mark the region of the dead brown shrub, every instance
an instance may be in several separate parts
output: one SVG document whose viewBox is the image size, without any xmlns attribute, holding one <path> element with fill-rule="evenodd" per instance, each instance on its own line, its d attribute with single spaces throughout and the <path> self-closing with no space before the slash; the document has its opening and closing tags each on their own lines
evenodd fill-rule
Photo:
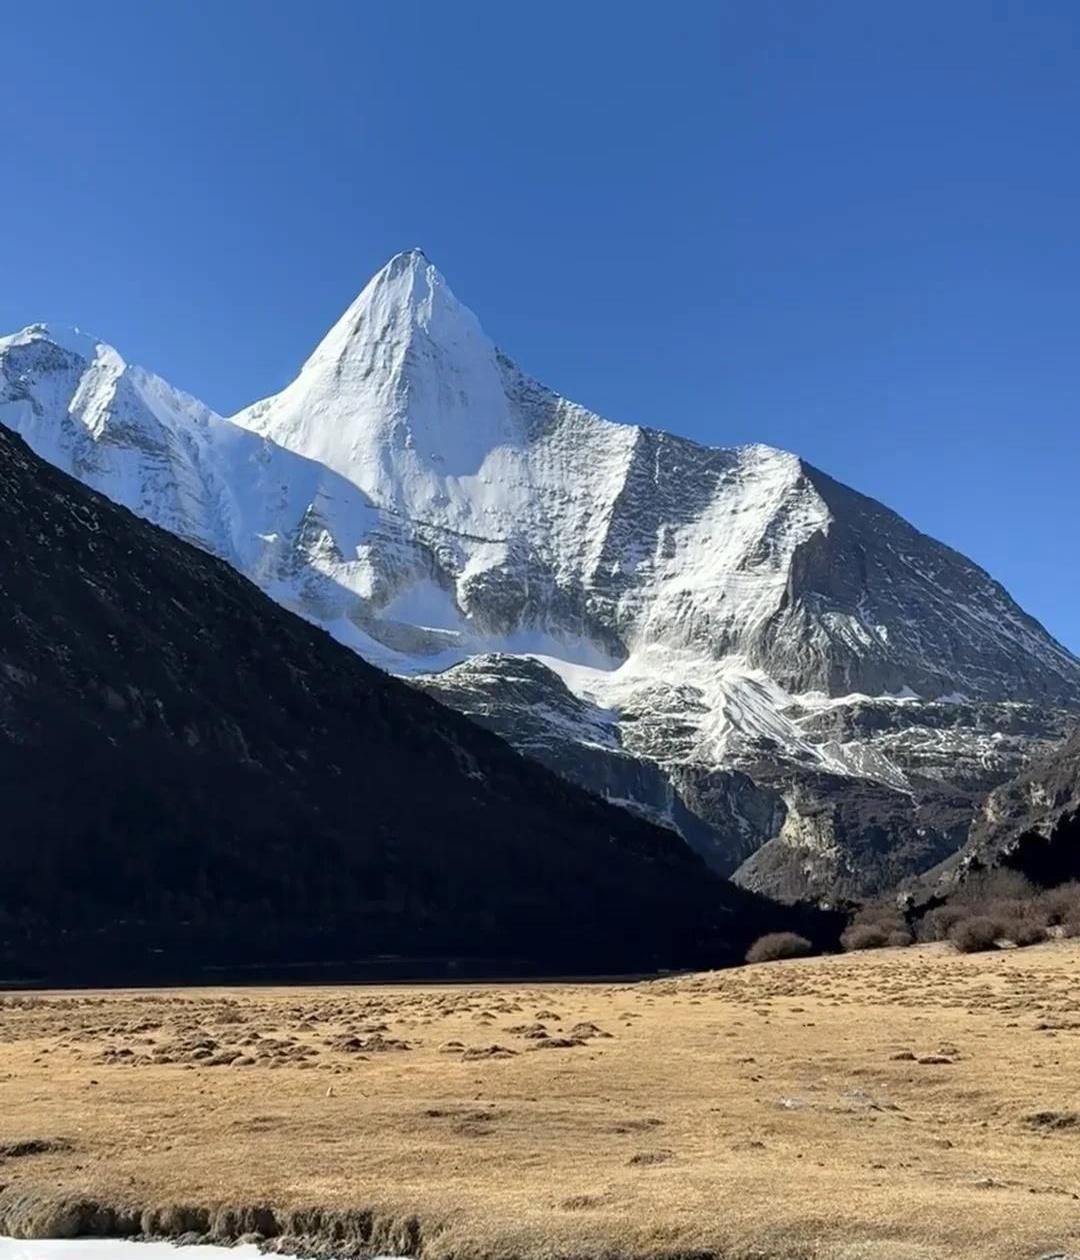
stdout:
<svg viewBox="0 0 1080 1260">
<path fill-rule="evenodd" d="M 898 947 L 912 944 L 914 939 L 911 929 L 896 904 L 887 900 L 866 903 L 854 915 L 850 924 L 841 936 L 841 946 L 848 951 L 880 948 L 889 946 Z"/>
<path fill-rule="evenodd" d="M 887 927 L 874 923 L 854 923 L 842 933 L 840 940 L 842 947 L 845 951 L 853 951 L 882 948 L 888 945 L 890 933 Z"/>
<path fill-rule="evenodd" d="M 1036 906 L 1027 912 L 1013 917 L 1006 925 L 1005 938 L 1020 947 L 1028 946 L 1040 943 L 1047 939 L 1047 925 L 1044 917 Z"/>
<path fill-rule="evenodd" d="M 1080 925 L 1080 882 L 1040 891 L 1021 874 L 1006 870 L 978 872 L 968 878 L 952 895 L 947 902 L 924 915 L 919 927 L 919 938 L 924 941 L 948 939 L 964 951 L 993 948 L 995 941 L 1004 940 L 1021 947 L 1043 942 L 1056 926 L 1064 936 L 1072 933 L 1072 924 Z"/>
<path fill-rule="evenodd" d="M 997 947 L 997 942 L 1007 934 L 1006 925 L 999 919 L 986 915 L 973 915 L 954 924 L 949 932 L 949 939 L 958 951 L 968 953 L 990 950 Z"/>
<path fill-rule="evenodd" d="M 919 925 L 919 940 L 926 942 L 947 940 L 953 927 L 962 920 L 970 915 L 970 908 L 952 902 L 948 902 L 931 910 L 924 915 Z"/>
<path fill-rule="evenodd" d="M 1044 891 L 1038 897 L 1039 903 L 1044 912 L 1048 925 L 1080 924 L 1080 882 L 1072 881 Z"/>
<path fill-rule="evenodd" d="M 950 900 L 958 904 L 981 907 L 995 902 L 1018 901 L 1030 902 L 1037 894 L 1037 890 L 1025 876 L 1020 873 L 1005 868 L 971 873 L 957 889 Z"/>
<path fill-rule="evenodd" d="M 807 938 L 792 932 L 769 933 L 756 940 L 746 954 L 746 962 L 751 963 L 766 962 L 807 956 L 813 951 L 813 946 Z"/>
</svg>

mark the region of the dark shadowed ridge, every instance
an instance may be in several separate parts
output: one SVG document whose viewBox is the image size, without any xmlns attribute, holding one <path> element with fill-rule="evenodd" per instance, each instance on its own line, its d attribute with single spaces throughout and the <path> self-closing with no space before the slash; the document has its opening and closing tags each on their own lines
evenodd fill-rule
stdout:
<svg viewBox="0 0 1080 1260">
<path fill-rule="evenodd" d="M 516 754 L 501 740 L 374 668 L 306 622 L 278 607 L 232 568 L 127 512 L 34 456 L 21 440 L 0 426 L 0 590 L 6 611 L 0 631 L 0 979 L 87 981 L 291 974 L 363 975 L 615 970 L 726 963 L 740 957 L 753 937 L 799 916 L 714 878 L 676 836 L 604 803 Z"/>
</svg>

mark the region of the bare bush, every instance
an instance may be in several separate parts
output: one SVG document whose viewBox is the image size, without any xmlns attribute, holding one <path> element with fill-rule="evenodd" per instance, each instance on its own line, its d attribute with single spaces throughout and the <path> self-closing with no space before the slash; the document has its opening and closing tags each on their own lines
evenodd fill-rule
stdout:
<svg viewBox="0 0 1080 1260">
<path fill-rule="evenodd" d="M 997 948 L 997 942 L 1006 935 L 1006 925 L 999 919 L 986 915 L 973 915 L 954 924 L 949 932 L 949 939 L 959 952 L 978 952 Z"/>
<path fill-rule="evenodd" d="M 1014 917 L 1005 926 L 1004 937 L 1019 947 L 1030 946 L 1047 940 L 1047 924 L 1044 915 L 1039 913 L 1035 906 L 1027 913 Z"/>
<path fill-rule="evenodd" d="M 920 940 L 950 940 L 960 950 L 992 949 L 996 942 L 1004 940 L 1022 948 L 1045 941 L 1054 927 L 1059 925 L 1063 934 L 1070 934 L 1069 922 L 1080 923 L 1080 884 L 1065 885 L 1053 890 L 1039 890 L 1020 873 L 1005 869 L 975 873 L 956 890 L 945 904 L 927 912 L 919 926 Z"/>
<path fill-rule="evenodd" d="M 918 941 L 925 942 L 949 940 L 961 951 L 993 948 L 999 941 L 1026 948 L 1052 938 L 1080 936 L 1080 881 L 1073 881 L 1048 889 L 1039 888 L 1018 872 L 1007 869 L 975 872 L 953 890 L 945 902 L 923 913 L 916 923 Z M 855 937 L 861 941 L 857 948 L 870 947 L 877 943 L 872 933 Z M 864 908 L 853 922 L 857 923 L 866 918 L 870 908 Z"/>
<path fill-rule="evenodd" d="M 982 906 L 997 902 L 1030 902 L 1037 894 L 1036 888 L 1022 873 L 1002 868 L 972 873 L 966 878 L 950 899 L 953 903 L 974 906 Z"/>
<path fill-rule="evenodd" d="M 1038 901 L 1044 912 L 1048 925 L 1080 924 L 1080 882 L 1072 881 L 1044 891 L 1040 895 Z"/>
<path fill-rule="evenodd" d="M 865 904 L 855 913 L 850 924 L 841 936 L 841 945 L 846 951 L 905 946 L 913 943 L 913 934 L 901 911 L 894 901 L 880 900 Z"/>
<path fill-rule="evenodd" d="M 754 942 L 746 954 L 746 962 L 751 963 L 766 962 L 808 956 L 813 950 L 812 944 L 807 938 L 792 932 L 779 932 L 764 935 Z"/>
<path fill-rule="evenodd" d="M 842 933 L 840 941 L 842 947 L 846 952 L 880 948 L 888 945 L 890 932 L 888 928 L 879 924 L 866 922 L 862 923 L 855 922 Z"/>
<path fill-rule="evenodd" d="M 970 915 L 970 908 L 950 902 L 930 910 L 924 915 L 919 925 L 919 940 L 924 941 L 942 941 L 947 940 L 952 929 L 957 923 Z"/>
</svg>

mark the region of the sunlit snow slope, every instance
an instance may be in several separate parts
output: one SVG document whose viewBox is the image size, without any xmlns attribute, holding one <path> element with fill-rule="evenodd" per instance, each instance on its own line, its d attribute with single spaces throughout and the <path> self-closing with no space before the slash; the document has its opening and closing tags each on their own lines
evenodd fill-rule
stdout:
<svg viewBox="0 0 1080 1260">
<path fill-rule="evenodd" d="M 776 893 L 832 893 L 877 887 L 938 860 L 961 842 L 975 800 L 1063 730 L 1080 703 L 1080 664 L 977 566 L 790 454 L 762 446 L 713 450 L 657 430 L 613 424 L 537 385 L 499 351 L 422 252 L 398 254 L 370 282 L 285 390 L 225 421 L 93 340 L 36 326 L 0 343 L 0 421 L 18 429 L 38 452 L 133 509 L 229 559 L 282 602 L 299 609 L 377 663 L 409 676 L 571 777 L 674 825 L 719 868 Z"/>
</svg>

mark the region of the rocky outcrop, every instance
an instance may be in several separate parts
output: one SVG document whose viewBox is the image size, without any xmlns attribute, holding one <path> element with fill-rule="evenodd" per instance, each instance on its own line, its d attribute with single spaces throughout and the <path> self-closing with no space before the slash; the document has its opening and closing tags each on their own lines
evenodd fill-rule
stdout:
<svg viewBox="0 0 1080 1260">
<path fill-rule="evenodd" d="M 975 810 L 989 788 L 1024 765 L 1031 749 L 1051 744 L 1072 720 L 1068 711 L 1018 705 L 860 699 L 826 706 L 791 704 L 782 713 L 790 723 L 783 742 L 766 734 L 743 739 L 719 767 L 708 757 L 707 730 L 716 715 L 716 702 L 692 684 L 643 686 L 618 707 L 605 708 L 574 693 L 551 668 L 537 659 L 504 654 L 475 657 L 438 675 L 413 678 L 414 684 L 456 707 L 561 774 L 651 818 L 673 825 L 717 872 L 774 897 L 794 900 L 809 893 L 824 901 L 871 896 L 939 863 L 963 845 Z"/>
<path fill-rule="evenodd" d="M 1080 878 L 1080 730 L 1065 742 L 1038 759 L 1013 778 L 990 793 L 977 814 L 967 844 L 941 874 L 944 886 L 963 880 L 970 871 L 1003 866 L 1022 871 L 1037 883 L 1049 885 Z"/>
</svg>

